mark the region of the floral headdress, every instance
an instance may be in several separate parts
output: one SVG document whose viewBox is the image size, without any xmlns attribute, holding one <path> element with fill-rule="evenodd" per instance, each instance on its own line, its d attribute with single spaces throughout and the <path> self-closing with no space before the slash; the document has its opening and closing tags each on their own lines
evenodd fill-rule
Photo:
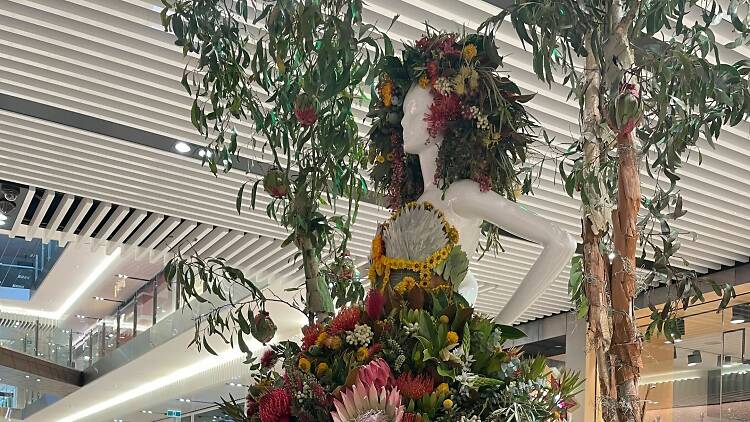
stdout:
<svg viewBox="0 0 750 422">
<path fill-rule="evenodd" d="M 491 38 L 476 34 L 462 36 L 452 33 L 433 33 L 429 33 L 412 46 L 406 46 L 401 59 L 393 57 L 388 60 L 372 97 L 369 116 L 374 119 L 370 134 L 371 144 L 370 158 L 373 163 L 372 176 L 378 189 L 386 193 L 391 208 L 395 209 L 418 198 L 424 187 L 417 157 L 403 152 L 403 98 L 414 83 L 432 92 L 434 99 L 425 118 L 431 137 L 442 136 L 437 161 L 436 184 L 445 190 L 453 182 L 464 179 L 476 180 L 484 191 L 492 190 L 513 200 L 522 184 L 524 193 L 530 189 L 530 180 L 528 171 L 522 183 L 519 176 L 522 171 L 519 166 L 525 161 L 529 144 L 533 138 L 532 129 L 536 126 L 521 104 L 533 99 L 533 94 L 524 95 L 510 79 L 497 73 L 496 69 L 502 61 Z"/>
</svg>

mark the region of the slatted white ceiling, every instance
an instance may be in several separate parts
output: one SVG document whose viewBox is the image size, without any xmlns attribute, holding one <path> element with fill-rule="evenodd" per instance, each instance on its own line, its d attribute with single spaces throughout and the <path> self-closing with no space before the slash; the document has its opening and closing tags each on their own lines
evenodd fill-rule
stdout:
<svg viewBox="0 0 750 422">
<path fill-rule="evenodd" d="M 169 35 L 159 29 L 158 2 L 91 0 L 9 0 L 0 4 L 0 92 L 178 139 L 201 143 L 188 119 L 190 102 L 179 83 L 185 61 Z M 128 206 L 145 211 L 215 226 L 220 230 L 240 231 L 278 240 L 286 236 L 262 211 L 238 216 L 234 210 L 234 196 L 244 176 L 232 173 L 217 180 L 189 159 L 9 112 L 0 112 L 0 156 L 7 158 L 0 168 L 0 178 Z M 704 148 L 701 168 L 693 160 L 686 165 L 681 184 L 689 212 L 676 227 L 698 233 L 697 241 L 684 240 L 682 252 L 694 268 L 702 272 L 749 260 L 750 232 L 745 223 L 750 215 L 748 193 L 750 147 L 746 143 L 748 124 L 727 130 L 715 150 Z M 479 0 L 400 1 L 380 0 L 367 2 L 365 19 L 387 26 L 396 12 L 401 16 L 390 32 L 395 40 L 412 40 L 420 37 L 424 20 L 442 29 L 458 30 L 464 23 L 469 30 L 500 9 Z M 505 69 L 522 88 L 540 93 L 528 108 L 561 143 L 577 135 L 577 105 L 566 100 L 567 88 L 554 84 L 550 90 L 531 73 L 530 59 L 507 24 L 501 31 L 498 42 L 502 54 L 506 54 Z M 472 263 L 481 283 L 479 309 L 493 314 L 508 300 L 540 250 L 534 245 L 512 239 L 504 240 L 507 253 Z M 528 208 L 557 223 L 577 236 L 579 232 L 579 203 L 563 194 L 552 170 L 544 170 L 534 196 L 522 200 Z M 383 210 L 366 203 L 356 228 L 351 250 L 361 264 L 365 260 L 374 226 L 388 214 Z M 569 309 L 566 291 L 567 271 L 521 319 L 526 320 Z M 213 253 L 233 254 L 248 263 L 253 255 L 218 243 L 204 246 Z M 273 252 L 278 245 L 274 241 L 259 246 Z M 221 232 L 213 232 L 206 243 L 222 237 Z M 741 50 L 726 59 L 743 57 L 748 51 Z M 245 236 L 233 239 L 237 245 L 247 243 Z M 264 197 L 259 203 L 261 211 L 269 199 Z M 718 36 L 729 38 L 726 32 L 718 31 Z"/>
</svg>

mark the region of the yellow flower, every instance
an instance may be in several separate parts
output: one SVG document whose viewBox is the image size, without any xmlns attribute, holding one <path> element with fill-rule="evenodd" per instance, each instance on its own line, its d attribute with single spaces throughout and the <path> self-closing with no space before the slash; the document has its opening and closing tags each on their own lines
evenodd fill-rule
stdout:
<svg viewBox="0 0 750 422">
<path fill-rule="evenodd" d="M 324 331 L 320 333 L 316 340 L 316 345 L 321 346 L 323 346 L 325 343 L 328 337 L 328 333 Z"/>
<path fill-rule="evenodd" d="M 385 159 L 382 155 L 383 154 L 379 154 L 375 159 L 375 161 L 381 164 L 384 163 Z"/>
<path fill-rule="evenodd" d="M 459 95 L 464 95 L 466 91 L 465 88 L 465 79 L 459 74 L 460 75 L 456 75 L 453 81 L 454 87 L 454 91 Z"/>
<path fill-rule="evenodd" d="M 369 354 L 369 351 L 367 347 L 362 346 L 357 350 L 356 354 L 356 358 L 359 362 L 366 360 Z"/>
<path fill-rule="evenodd" d="M 393 161 L 395 157 L 393 153 L 388 153 L 386 157 L 387 160 L 389 161 Z"/>
<path fill-rule="evenodd" d="M 469 61 L 476 57 L 477 53 L 477 49 L 476 45 L 472 44 L 466 44 L 463 49 L 463 55 L 467 61 Z"/>
<path fill-rule="evenodd" d="M 317 365 L 316 372 L 316 376 L 320 377 L 324 376 L 327 372 L 329 368 L 327 364 L 328 363 L 322 362 Z"/>
<path fill-rule="evenodd" d="M 378 260 L 383 254 L 383 245 L 382 236 L 378 233 L 373 240 L 372 243 L 371 248 L 371 252 L 373 260 Z"/>
<path fill-rule="evenodd" d="M 424 288 L 425 289 L 429 287 L 431 283 L 429 279 L 422 278 L 420 281 L 420 287 Z"/>
<path fill-rule="evenodd" d="M 446 315 L 441 315 L 439 318 L 439 322 L 442 324 L 448 324 L 449 320 L 448 316 Z"/>
<path fill-rule="evenodd" d="M 447 383 L 440 383 L 436 389 L 437 394 L 438 392 L 438 395 L 444 395 L 448 394 L 449 390 L 449 387 Z"/>
<path fill-rule="evenodd" d="M 309 372 L 311 368 L 311 363 L 307 358 L 303 357 L 301 357 L 298 362 L 298 368 L 304 372 Z"/>
<path fill-rule="evenodd" d="M 453 331 L 449 331 L 446 335 L 446 338 L 449 344 L 454 344 L 458 343 L 459 337 L 457 333 Z"/>
<path fill-rule="evenodd" d="M 445 399 L 443 402 L 443 408 L 447 410 L 451 409 L 453 407 L 453 403 L 452 400 L 448 399 Z"/>
<path fill-rule="evenodd" d="M 383 102 L 384 106 L 389 107 L 392 105 L 392 100 L 393 86 L 392 82 L 388 81 L 381 88 L 381 95 Z"/>
<path fill-rule="evenodd" d="M 472 90 L 473 89 L 477 89 L 479 85 L 479 76 L 478 72 L 474 69 L 471 69 L 471 74 L 469 78 L 469 84 Z"/>
<path fill-rule="evenodd" d="M 401 295 L 402 295 L 410 291 L 416 284 L 416 282 L 414 278 L 410 276 L 405 276 L 399 284 L 395 288 L 396 292 Z"/>
<path fill-rule="evenodd" d="M 332 336 L 327 339 L 326 344 L 327 347 L 333 350 L 338 350 L 342 345 L 342 339 L 338 336 Z"/>
<path fill-rule="evenodd" d="M 421 88 L 427 88 L 429 84 L 429 80 L 427 76 L 425 75 L 423 75 L 419 78 L 418 83 Z"/>
</svg>

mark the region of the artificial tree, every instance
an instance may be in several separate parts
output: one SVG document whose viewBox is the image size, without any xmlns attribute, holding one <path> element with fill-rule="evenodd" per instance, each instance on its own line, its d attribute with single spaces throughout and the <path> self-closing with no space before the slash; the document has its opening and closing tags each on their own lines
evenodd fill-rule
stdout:
<svg viewBox="0 0 750 422">
<path fill-rule="evenodd" d="M 191 121 L 208 142 L 203 160 L 215 175 L 230 171 L 238 161 L 241 147 L 255 148 L 272 156 L 264 175 L 251 175 L 237 194 L 237 212 L 243 208 L 243 196 L 250 196 L 251 208 L 255 207 L 259 186 L 273 198 L 265 210 L 290 233 L 281 246 L 296 245 L 305 276 L 306 300 L 293 303 L 312 321 L 334 311 L 328 279 L 321 275 L 321 258 L 329 254 L 346 260 L 346 244 L 359 200 L 366 186 L 359 170 L 366 161 L 365 142 L 360 135 L 352 107 L 360 97 L 362 82 L 377 77 L 381 58 L 393 52 L 389 38 L 372 25 L 362 23 L 362 0 L 327 0 L 300 2 L 293 0 L 256 1 L 190 0 L 162 0 L 165 6 L 160 15 L 165 29 L 174 33 L 178 45 L 189 59 L 182 78 L 182 85 L 193 98 Z M 243 349 L 248 349 L 240 336 L 259 333 L 262 340 L 273 326 L 263 308 L 267 299 L 247 276 L 221 259 L 177 255 L 166 267 L 167 277 L 179 281 L 185 297 L 205 301 L 208 294 L 214 294 L 230 303 L 203 316 L 206 328 L 196 332 L 196 341 L 210 349 L 203 335 L 219 334 L 229 342 L 236 334 Z M 249 300 L 236 301 L 227 287 L 233 284 L 243 285 Z M 335 289 L 349 301 L 364 291 L 356 287 Z M 335 204 L 339 198 L 345 203 L 334 217 L 321 208 L 322 204 Z M 205 286 L 205 294 L 195 287 L 197 282 Z"/>
<path fill-rule="evenodd" d="M 639 421 L 643 418 L 637 390 L 643 344 L 634 320 L 634 297 L 645 288 L 666 285 L 670 295 L 660 309 L 651 303 L 652 319 L 645 335 L 662 331 L 669 340 L 679 335 L 676 325 L 677 311 L 704 299 L 699 278 L 675 255 L 679 249 L 678 232 L 669 223 L 685 214 L 677 186 L 679 167 L 690 152 L 700 157 L 698 141 L 703 138 L 711 146 L 724 125 L 738 125 L 750 114 L 749 60 L 729 64 L 722 62 L 722 52 L 748 43 L 750 39 L 746 1 L 730 0 L 726 9 L 717 1 L 671 0 L 588 0 L 536 1 L 516 0 L 497 16 L 487 21 L 482 28 L 492 31 L 508 19 L 523 44 L 532 49 L 533 69 L 539 78 L 551 85 L 556 71 L 561 73 L 580 109 L 580 136 L 566 149 L 559 170 L 569 196 L 578 190 L 582 203 L 583 257 L 574 258 L 570 289 L 582 315 L 588 318 L 588 345 L 596 354 L 603 416 L 605 421 Z M 732 286 L 709 283 L 722 298 L 722 309 L 734 294 Z M 655 195 L 647 198 L 641 194 L 641 171 L 647 172 Z M 735 39 L 723 39 L 712 30 L 720 25 L 733 27 Z M 644 269 L 647 256 L 652 263 L 647 275 L 639 278 L 635 269 Z"/>
</svg>

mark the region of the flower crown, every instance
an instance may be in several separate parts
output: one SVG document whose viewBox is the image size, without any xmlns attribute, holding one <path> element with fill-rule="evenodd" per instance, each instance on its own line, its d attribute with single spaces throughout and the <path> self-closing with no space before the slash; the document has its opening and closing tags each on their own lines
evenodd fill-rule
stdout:
<svg viewBox="0 0 750 422">
<path fill-rule="evenodd" d="M 529 144 L 533 139 L 532 129 L 537 126 L 521 104 L 533 99 L 533 94 L 524 95 L 510 79 L 497 73 L 496 68 L 503 63 L 492 38 L 477 34 L 461 36 L 454 33 L 431 33 L 427 34 L 413 45 L 406 45 L 401 58 L 391 57 L 387 60 L 371 101 L 369 116 L 374 119 L 370 134 L 371 144 L 370 159 L 373 164 L 372 175 L 376 188 L 385 194 L 392 209 L 417 199 L 423 191 L 423 182 L 417 156 L 404 153 L 401 120 L 403 116 L 403 99 L 414 83 L 432 92 L 434 99 L 425 118 L 431 138 L 442 136 L 443 140 L 439 147 L 435 183 L 444 190 L 457 180 L 468 179 L 476 180 L 484 191 L 492 190 L 513 200 L 521 183 L 519 176 L 521 164 L 525 161 Z M 523 184 L 525 193 L 531 188 L 528 171 Z"/>
</svg>

